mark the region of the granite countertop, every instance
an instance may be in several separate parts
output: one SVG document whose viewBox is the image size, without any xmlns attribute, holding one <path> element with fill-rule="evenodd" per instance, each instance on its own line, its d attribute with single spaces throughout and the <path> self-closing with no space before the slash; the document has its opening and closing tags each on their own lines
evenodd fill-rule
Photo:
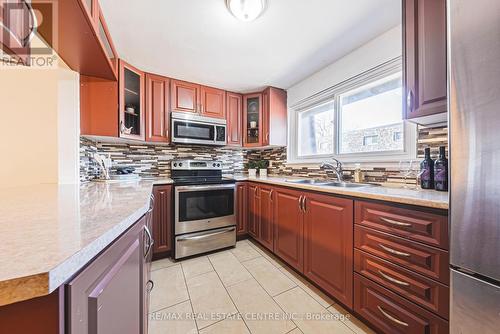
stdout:
<svg viewBox="0 0 500 334">
<path fill-rule="evenodd" d="M 170 179 L 151 179 L 116 183 L 92 182 L 80 185 L 64 185 L 50 184 L 0 189 L 0 235 L 2 236 L 0 254 L 0 306 L 49 294 L 69 279 L 138 220 L 148 210 L 152 185 L 173 183 Z"/>
<path fill-rule="evenodd" d="M 448 192 L 440 192 L 433 190 L 411 189 L 406 189 L 399 187 L 392 187 L 380 186 L 353 188 L 330 187 L 326 186 L 303 184 L 299 184 L 288 182 L 285 180 L 296 179 L 305 179 L 302 178 L 278 176 L 258 177 L 251 177 L 243 175 L 237 175 L 233 178 L 238 181 L 249 181 L 265 183 L 301 189 L 349 196 L 367 199 L 373 199 L 396 203 L 420 206 L 431 208 L 448 210 Z"/>
</svg>

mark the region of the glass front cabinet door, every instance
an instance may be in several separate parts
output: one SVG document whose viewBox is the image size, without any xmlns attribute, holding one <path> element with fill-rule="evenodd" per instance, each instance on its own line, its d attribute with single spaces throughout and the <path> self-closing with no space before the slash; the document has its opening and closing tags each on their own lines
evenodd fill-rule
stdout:
<svg viewBox="0 0 500 334">
<path fill-rule="evenodd" d="M 120 60 L 120 74 L 119 84 L 120 88 L 119 92 L 120 96 L 119 102 L 120 114 L 120 120 L 119 129 L 120 137 L 131 139 L 145 140 L 145 121 L 144 98 L 144 93 L 143 89 L 144 85 L 144 73 L 132 66 Z"/>
<path fill-rule="evenodd" d="M 249 147 L 258 146 L 262 146 L 263 128 L 262 96 L 262 94 L 252 94 L 244 96 L 244 120 L 244 146 Z"/>
</svg>

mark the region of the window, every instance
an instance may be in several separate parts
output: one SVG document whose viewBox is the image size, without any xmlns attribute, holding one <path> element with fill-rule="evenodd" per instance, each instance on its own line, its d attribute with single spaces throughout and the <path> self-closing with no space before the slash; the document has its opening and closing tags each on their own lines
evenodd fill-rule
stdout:
<svg viewBox="0 0 500 334">
<path fill-rule="evenodd" d="M 332 154 L 334 153 L 334 102 L 329 102 L 311 108 L 300 113 L 298 124 L 298 152 L 300 156 L 308 156 Z"/>
<path fill-rule="evenodd" d="M 340 119 L 339 150 L 341 154 L 404 150 L 403 141 L 394 141 L 394 132 L 401 132 L 403 127 L 402 114 L 402 95 L 401 72 L 399 72 L 351 90 L 339 96 L 340 103 L 339 108 Z"/>
<path fill-rule="evenodd" d="M 398 58 L 360 75 L 294 106 L 292 111 L 289 125 L 290 143 L 288 158 L 289 162 L 312 162 L 321 161 L 329 157 L 334 157 L 345 162 L 384 162 L 415 158 L 416 152 L 416 127 L 403 121 L 402 100 L 402 82 L 401 59 Z"/>
</svg>

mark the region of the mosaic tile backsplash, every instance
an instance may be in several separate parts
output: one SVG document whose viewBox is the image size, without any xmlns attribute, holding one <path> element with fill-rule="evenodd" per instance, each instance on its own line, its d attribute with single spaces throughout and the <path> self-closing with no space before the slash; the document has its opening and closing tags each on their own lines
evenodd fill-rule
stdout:
<svg viewBox="0 0 500 334">
<path fill-rule="evenodd" d="M 189 159 L 210 160 L 215 159 L 223 161 L 224 174 L 240 174 L 245 172 L 245 164 L 250 160 L 269 160 L 271 165 L 268 171 L 270 175 L 282 175 L 321 178 L 334 176 L 316 167 L 305 167 L 297 168 L 286 164 L 286 148 L 277 148 L 262 150 L 248 150 L 226 147 L 225 148 L 187 145 L 165 146 L 167 145 L 111 143 L 97 142 L 82 137 L 80 141 L 80 181 L 88 181 L 101 176 L 98 166 L 91 156 L 96 152 L 106 155 L 110 154 L 113 164 L 112 171 L 118 167 L 131 166 L 142 176 L 170 177 L 170 161 L 174 159 Z M 423 157 L 423 151 L 425 147 L 430 147 L 432 156 L 436 159 L 439 146 L 447 146 L 447 128 L 442 126 L 437 128 L 419 128 L 417 146 L 419 160 Z M 404 183 L 404 178 L 397 168 L 364 168 L 365 182 L 388 183 Z M 353 170 L 346 167 L 344 174 L 346 179 L 352 178 Z M 408 184 L 416 184 L 416 177 L 406 179 Z"/>
</svg>

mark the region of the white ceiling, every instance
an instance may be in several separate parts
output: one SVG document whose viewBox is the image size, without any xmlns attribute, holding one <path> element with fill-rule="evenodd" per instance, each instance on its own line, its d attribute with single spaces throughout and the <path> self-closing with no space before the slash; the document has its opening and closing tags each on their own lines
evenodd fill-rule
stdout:
<svg viewBox="0 0 500 334">
<path fill-rule="evenodd" d="M 239 22 L 226 9 L 224 0 L 100 0 L 102 8 L 119 56 L 142 70 L 184 80 L 196 82 L 238 92 L 250 92 L 269 85 L 286 89 L 396 25 L 401 23 L 401 0 L 269 0 L 269 7 L 262 17 L 251 23 Z"/>
</svg>

